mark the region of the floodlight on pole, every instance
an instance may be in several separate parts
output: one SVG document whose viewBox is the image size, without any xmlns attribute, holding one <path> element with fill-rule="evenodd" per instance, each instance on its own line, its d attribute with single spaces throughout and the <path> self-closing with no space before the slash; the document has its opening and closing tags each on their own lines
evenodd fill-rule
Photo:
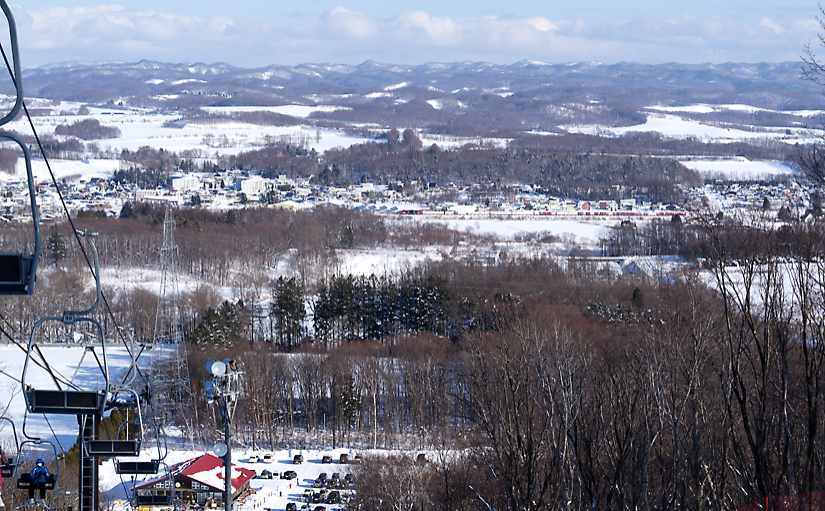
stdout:
<svg viewBox="0 0 825 511">
<path fill-rule="evenodd" d="M 227 454 L 228 448 L 226 444 L 222 442 L 217 442 L 219 443 L 214 444 L 211 450 L 217 456 L 222 458 Z"/>
<path fill-rule="evenodd" d="M 227 366 L 225 362 L 221 361 L 216 361 L 211 364 L 210 369 L 212 375 L 217 378 L 221 378 L 225 376 L 227 371 Z"/>
<path fill-rule="evenodd" d="M 231 435 L 231 424 L 238 399 L 243 395 L 243 384 L 244 372 L 239 370 L 237 362 L 233 360 L 217 361 L 207 364 L 212 377 L 204 387 L 208 402 L 218 406 L 223 423 L 224 441 L 217 443 L 213 446 L 213 452 L 224 460 L 225 511 L 232 511 L 233 504 L 232 499 L 231 468 L 232 458 Z"/>
</svg>

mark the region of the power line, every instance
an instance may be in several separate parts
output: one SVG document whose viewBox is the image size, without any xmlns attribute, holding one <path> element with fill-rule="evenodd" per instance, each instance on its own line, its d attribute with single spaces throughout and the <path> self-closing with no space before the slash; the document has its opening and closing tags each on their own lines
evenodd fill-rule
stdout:
<svg viewBox="0 0 825 511">
<path fill-rule="evenodd" d="M 47 361 L 44 360 L 44 363 L 39 362 L 35 357 L 30 357 L 33 363 L 42 369 L 52 374 L 59 376 L 59 379 L 63 384 L 73 388 L 73 389 L 78 390 L 78 386 L 74 384 L 58 371 L 53 371 Z M 0 325 L 0 335 L 6 337 L 9 341 L 20 349 L 24 353 L 28 355 L 29 353 L 28 349 L 15 339 Z M 8 325 L 11 326 L 7 319 L 0 313 L 0 319 Z"/>
<path fill-rule="evenodd" d="M 22 101 L 22 107 L 32 131 L 34 137 L 45 163 L 55 189 L 59 198 L 68 221 L 72 229 L 74 237 L 77 242 L 89 270 L 94 278 L 96 276 L 92 262 L 84 245 L 81 240 L 81 236 L 68 208 L 59 185 L 52 169 L 48 158 L 25 101 Z M 103 290 L 101 288 L 101 297 L 105 306 L 106 310 L 112 321 L 120 339 L 130 357 L 134 360 L 133 354 Z M 14 74 L 6 52 L 2 43 L 0 43 L 0 50 L 7 70 L 15 86 L 17 85 L 17 78 Z M 136 366 L 136 370 L 140 375 L 140 370 Z"/>
</svg>

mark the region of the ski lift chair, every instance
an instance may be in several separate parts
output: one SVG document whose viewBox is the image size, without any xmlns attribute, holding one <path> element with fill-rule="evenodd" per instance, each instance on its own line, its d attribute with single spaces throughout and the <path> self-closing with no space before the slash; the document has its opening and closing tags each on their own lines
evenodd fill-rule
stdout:
<svg viewBox="0 0 825 511">
<path fill-rule="evenodd" d="M 109 386 L 108 365 L 106 359 L 102 328 L 97 320 L 90 318 L 77 319 L 71 323 L 66 323 L 63 317 L 51 317 L 39 320 L 35 323 L 30 337 L 25 361 L 21 378 L 24 396 L 28 412 L 34 414 L 79 415 L 88 415 L 99 416 L 104 413 Z M 37 352 L 35 338 L 36 332 L 48 321 L 54 321 L 66 324 L 74 324 L 85 322 L 92 324 L 100 341 L 103 357 L 102 362 L 93 348 L 87 347 L 78 365 L 77 370 L 81 367 L 88 353 L 92 353 L 103 378 L 103 385 L 96 389 L 84 389 L 76 386 L 72 389 L 65 388 L 54 374 L 50 372 L 55 388 L 51 389 L 35 388 L 27 383 L 28 370 L 33 354 Z"/>
<path fill-rule="evenodd" d="M 39 224 L 39 215 L 36 202 L 34 182 L 31 166 L 31 156 L 27 145 L 14 135 L 7 133 L 1 133 L 0 138 L 14 142 L 22 149 L 25 160 L 27 175 L 34 235 L 34 249 L 32 254 L 16 253 L 0 253 L 0 295 L 29 295 L 33 292 L 36 279 L 36 273 L 41 244 Z M 9 25 L 9 37 L 11 45 L 13 77 L 11 76 L 14 85 L 16 98 L 11 110 L 0 118 L 0 126 L 6 125 L 17 117 L 23 106 L 23 89 L 19 47 L 15 19 L 7 3 L 3 1 L 0 5 Z"/>
<path fill-rule="evenodd" d="M 97 438 L 85 441 L 83 447 L 88 456 L 103 457 L 138 457 L 140 453 L 143 438 L 144 430 L 139 396 L 136 391 L 129 389 L 120 389 L 113 397 L 112 402 L 117 403 L 119 395 L 126 394 L 131 398 L 124 407 L 127 411 L 126 420 L 120 425 L 114 439 L 103 439 Z M 128 414 L 130 410 L 134 410 L 133 416 L 136 420 L 135 432 L 130 433 L 130 419 Z"/>
<path fill-rule="evenodd" d="M 161 465 L 165 465 L 165 460 L 168 455 L 168 446 L 165 432 L 161 426 L 156 415 L 152 420 L 154 426 L 156 441 L 157 456 L 153 459 L 147 460 L 127 460 L 115 459 L 115 470 L 118 475 L 130 475 L 134 476 L 139 475 L 158 475 Z M 152 412 L 150 407 L 149 413 Z"/>
<path fill-rule="evenodd" d="M 34 477 L 31 472 L 20 474 L 17 479 L 17 488 L 23 490 L 28 490 L 30 498 L 33 498 L 35 491 L 39 491 L 41 498 L 45 498 L 45 493 L 56 489 L 59 476 L 59 464 L 55 463 L 55 470 L 51 471 L 47 470 L 47 474 L 42 479 Z M 50 447 L 56 461 L 59 460 L 58 451 L 54 443 L 37 438 L 32 438 L 21 442 L 19 454 L 21 454 L 26 446 L 31 446 L 32 451 L 37 447 L 43 446 Z M 21 468 L 19 463 L 16 470 Z"/>
<path fill-rule="evenodd" d="M 132 496 L 133 504 L 136 508 L 140 506 L 159 507 L 164 506 L 171 506 L 176 503 L 175 471 L 162 459 L 159 463 L 159 468 L 162 468 L 165 473 L 163 477 L 155 479 L 157 483 L 165 479 L 169 479 L 169 490 L 162 495 L 146 495 L 140 498 L 139 502 L 135 491 Z M 179 509 L 176 505 L 174 509 Z"/>
<path fill-rule="evenodd" d="M 60 316 L 45 317 L 36 321 L 32 328 L 27 348 L 27 353 L 21 377 L 21 384 L 28 412 L 33 414 L 84 415 L 100 416 L 104 413 L 109 391 L 109 374 L 102 325 L 93 315 L 100 301 L 101 293 L 99 258 L 95 245 L 90 241 L 89 243 L 93 258 L 96 293 L 95 301 L 87 309 L 78 311 L 66 311 Z M 71 379 L 76 379 L 79 369 L 90 352 L 102 374 L 103 385 L 93 389 L 85 389 L 73 384 L 71 389 L 65 388 L 54 374 L 48 370 L 55 387 L 50 389 L 35 388 L 27 383 L 28 370 L 34 354 L 39 352 L 36 336 L 44 324 L 50 322 L 57 322 L 67 326 L 72 326 L 85 323 L 90 325 L 100 344 L 102 360 L 92 346 L 87 346 Z"/>
<path fill-rule="evenodd" d="M 0 126 L 5 125 L 14 120 L 20 112 L 23 106 L 23 97 L 22 74 L 21 70 L 19 46 L 15 19 L 11 10 L 6 1 L 1 1 L 0 6 L 8 23 L 12 57 L 12 67 L 14 74 L 11 78 L 14 84 L 16 99 L 14 104 L 9 112 L 0 119 Z"/>
<path fill-rule="evenodd" d="M 31 155 L 28 148 L 17 136 L 7 133 L 0 133 L 0 140 L 7 140 L 16 143 L 22 150 L 26 168 L 33 230 L 34 246 L 32 253 L 0 253 L 0 295 L 11 296 L 31 295 L 34 291 L 39 255 L 41 251 L 41 243 L 39 219 L 34 182 L 31 164 Z"/>
<path fill-rule="evenodd" d="M 4 416 L 0 416 L 0 422 L 5 422 L 9 424 L 12 429 L 15 452 L 11 455 L 0 459 L 0 475 L 4 479 L 10 479 L 14 477 L 19 458 L 20 449 L 20 445 L 15 424 L 10 418 Z"/>
</svg>

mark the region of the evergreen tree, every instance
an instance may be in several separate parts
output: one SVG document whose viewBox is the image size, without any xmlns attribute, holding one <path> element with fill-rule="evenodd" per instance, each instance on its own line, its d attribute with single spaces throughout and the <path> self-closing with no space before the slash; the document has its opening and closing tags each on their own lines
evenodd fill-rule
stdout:
<svg viewBox="0 0 825 511">
<path fill-rule="evenodd" d="M 66 256 L 66 246 L 65 239 L 61 233 L 54 228 L 50 233 L 46 243 L 46 249 L 48 256 L 48 260 L 57 266 Z"/>
</svg>

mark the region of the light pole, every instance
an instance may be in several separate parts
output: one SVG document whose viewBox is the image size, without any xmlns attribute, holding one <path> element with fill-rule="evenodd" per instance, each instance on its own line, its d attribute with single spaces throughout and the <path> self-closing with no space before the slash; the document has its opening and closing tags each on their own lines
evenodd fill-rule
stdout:
<svg viewBox="0 0 825 511">
<path fill-rule="evenodd" d="M 224 467 L 225 500 L 224 505 L 225 511 L 232 511 L 233 504 L 232 491 L 232 484 L 231 425 L 237 402 L 243 393 L 243 381 L 244 373 L 240 370 L 234 360 L 212 362 L 209 367 L 212 378 L 206 388 L 208 403 L 218 405 L 223 424 L 224 442 L 215 446 L 214 451 L 217 455 L 223 457 Z"/>
</svg>

